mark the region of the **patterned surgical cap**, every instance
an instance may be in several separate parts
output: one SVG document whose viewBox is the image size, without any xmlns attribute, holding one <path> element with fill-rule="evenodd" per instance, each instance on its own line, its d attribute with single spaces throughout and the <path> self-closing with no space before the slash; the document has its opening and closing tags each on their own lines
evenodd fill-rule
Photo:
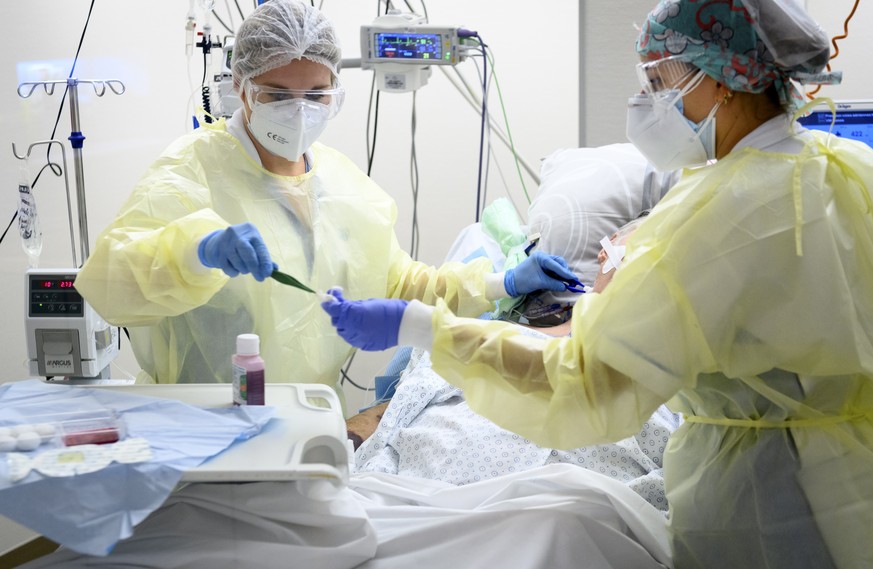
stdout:
<svg viewBox="0 0 873 569">
<path fill-rule="evenodd" d="M 841 73 L 822 73 L 830 57 L 827 37 L 818 25 L 800 7 L 788 0 L 661 0 L 645 21 L 636 45 L 637 50 L 647 61 L 679 55 L 734 91 L 761 93 L 773 84 L 777 88 L 782 106 L 787 109 L 798 108 L 803 102 L 803 97 L 791 80 L 807 84 L 834 84 L 840 81 Z"/>
</svg>

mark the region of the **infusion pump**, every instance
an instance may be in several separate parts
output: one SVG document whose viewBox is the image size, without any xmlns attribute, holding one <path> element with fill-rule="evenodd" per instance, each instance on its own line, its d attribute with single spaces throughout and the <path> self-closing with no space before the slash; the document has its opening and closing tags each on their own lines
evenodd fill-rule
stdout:
<svg viewBox="0 0 873 569">
<path fill-rule="evenodd" d="M 110 326 L 83 298 L 74 287 L 78 269 L 29 269 L 26 274 L 26 288 L 25 317 L 29 368 L 30 376 L 59 377 L 66 379 L 91 378 L 109 378 L 109 363 L 118 355 L 119 332 L 117 327 Z"/>
</svg>

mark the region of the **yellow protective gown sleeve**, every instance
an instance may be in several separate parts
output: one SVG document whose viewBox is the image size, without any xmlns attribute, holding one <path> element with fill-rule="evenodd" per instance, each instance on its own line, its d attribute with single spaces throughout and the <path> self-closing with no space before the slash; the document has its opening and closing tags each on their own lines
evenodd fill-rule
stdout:
<svg viewBox="0 0 873 569">
<path fill-rule="evenodd" d="M 396 209 L 394 201 L 342 154 L 316 143 L 310 172 L 296 178 L 273 175 L 254 161 L 221 122 L 192 132 L 173 143 L 147 171 L 113 223 L 100 234 L 90 257 L 77 276 L 76 287 L 101 315 L 113 324 L 130 327 L 133 349 L 144 372 L 156 382 L 228 382 L 237 333 L 258 333 L 269 382 L 319 382 L 334 386 L 351 348 L 337 335 L 316 296 L 280 284 L 271 279 L 259 283 L 248 274 L 232 279 L 219 270 L 199 268 L 195 249 L 201 237 L 213 230 L 248 221 L 256 225 L 278 267 L 318 291 L 341 285 L 347 298 L 396 297 L 434 303 L 438 296 L 463 313 L 474 316 L 494 308 L 485 297 L 484 274 L 492 270 L 488 261 L 447 265 L 437 269 L 412 260 L 400 247 L 394 232 Z"/>
<path fill-rule="evenodd" d="M 740 149 L 712 166 L 687 172 L 629 240 L 625 262 L 603 295 L 584 295 L 573 309 L 572 337 L 540 341 L 524 337 L 505 324 L 457 318 L 442 304 L 434 315 L 433 369 L 463 390 L 472 409 L 541 445 L 567 448 L 622 439 L 631 434 L 666 400 L 688 420 L 672 437 L 665 458 L 665 482 L 670 506 L 676 567 L 873 567 L 873 349 L 873 150 L 856 142 L 814 135 L 798 155 L 769 153 L 751 148 Z"/>
</svg>

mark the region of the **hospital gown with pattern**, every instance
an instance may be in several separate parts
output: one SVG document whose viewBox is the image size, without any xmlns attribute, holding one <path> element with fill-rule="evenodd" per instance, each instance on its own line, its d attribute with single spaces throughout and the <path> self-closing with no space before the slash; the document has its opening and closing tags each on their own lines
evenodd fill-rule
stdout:
<svg viewBox="0 0 873 569">
<path fill-rule="evenodd" d="M 662 406 L 636 435 L 612 444 L 598 445 L 563 451 L 539 446 L 519 435 L 508 431 L 470 410 L 461 390 L 448 384 L 431 368 L 429 355 L 425 350 L 415 349 L 395 393 L 374 434 L 363 443 L 356 454 L 355 467 L 357 472 L 382 472 L 441 481 L 456 485 L 463 485 L 556 463 L 573 464 L 622 482 L 664 513 L 667 509 L 662 476 L 662 457 L 669 435 L 679 424 L 680 418 Z"/>
</svg>

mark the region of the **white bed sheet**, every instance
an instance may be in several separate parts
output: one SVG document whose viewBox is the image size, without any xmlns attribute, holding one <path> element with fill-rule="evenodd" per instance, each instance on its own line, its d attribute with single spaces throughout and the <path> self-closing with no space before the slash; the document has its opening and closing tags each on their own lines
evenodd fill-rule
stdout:
<svg viewBox="0 0 873 569">
<path fill-rule="evenodd" d="M 375 558 L 360 565 L 356 569 L 405 569 L 411 567 L 434 569 L 466 567 L 510 567 L 514 569 L 566 568 L 590 569 L 629 568 L 642 569 L 670 567 L 666 518 L 634 492 L 616 480 L 568 464 L 555 464 L 462 486 L 379 473 L 353 475 L 351 486 L 363 504 L 378 538 L 378 549 Z"/>
<path fill-rule="evenodd" d="M 119 543 L 108 557 L 88 557 L 66 549 L 28 564 L 25 568 L 205 568 L 214 569 L 314 567 L 329 569 L 430 569 L 501 566 L 516 569 L 567 567 L 583 569 L 631 568 L 640 569 L 670 567 L 666 518 L 621 482 L 570 465 L 555 464 L 463 486 L 380 473 L 352 475 L 350 486 L 328 500 L 313 499 L 299 492 L 300 482 L 264 482 L 233 484 L 193 483 L 180 490 L 136 529 L 133 537 Z"/>
</svg>

